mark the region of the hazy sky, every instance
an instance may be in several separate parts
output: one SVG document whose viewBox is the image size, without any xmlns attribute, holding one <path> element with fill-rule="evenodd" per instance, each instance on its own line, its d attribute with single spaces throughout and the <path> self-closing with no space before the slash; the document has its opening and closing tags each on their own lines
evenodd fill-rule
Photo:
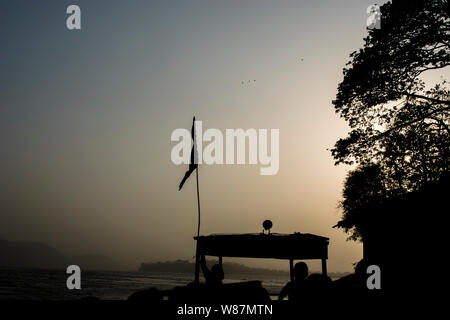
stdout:
<svg viewBox="0 0 450 320">
<path fill-rule="evenodd" d="M 177 128 L 190 128 L 192 116 L 196 115 L 205 128 L 280 128 L 280 169 L 276 176 L 259 176 L 259 165 L 200 166 L 202 234 L 260 232 L 263 219 L 272 219 L 275 233 L 308 232 L 330 237 L 329 271 L 349 271 L 362 254 L 362 245 L 347 241 L 344 232 L 332 228 L 342 215 L 337 208 L 347 167 L 334 167 L 328 148 L 349 129 L 335 113 L 331 103 L 350 53 L 360 48 L 366 35 L 366 9 L 374 0 L 334 1 L 218 1 L 214 0 L 164 1 L 10 1 L 0 0 L 0 147 L 0 238 L 21 241 L 43 241 L 68 254 L 101 253 L 136 268 L 140 262 L 193 257 L 195 251 L 192 236 L 196 233 L 197 213 L 194 176 L 179 193 L 177 186 L 188 166 L 175 166 L 170 159 L 172 131 Z M 69 31 L 66 27 L 66 7 L 74 2 L 82 8 L 82 31 Z M 286 262 L 260 261 L 265 267 L 288 267 Z"/>
</svg>

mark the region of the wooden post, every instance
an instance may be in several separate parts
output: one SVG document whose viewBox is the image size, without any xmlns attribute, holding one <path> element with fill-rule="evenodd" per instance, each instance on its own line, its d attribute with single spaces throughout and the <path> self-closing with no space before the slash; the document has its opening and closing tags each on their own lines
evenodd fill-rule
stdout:
<svg viewBox="0 0 450 320">
<path fill-rule="evenodd" d="M 289 260 L 290 270 L 290 281 L 293 282 L 294 280 L 294 274 L 293 270 L 294 268 L 293 263 L 293 259 L 291 259 Z"/>
<path fill-rule="evenodd" d="M 327 269 L 326 258 L 324 258 L 320 261 L 322 261 L 322 274 L 325 276 L 327 276 Z"/>
</svg>

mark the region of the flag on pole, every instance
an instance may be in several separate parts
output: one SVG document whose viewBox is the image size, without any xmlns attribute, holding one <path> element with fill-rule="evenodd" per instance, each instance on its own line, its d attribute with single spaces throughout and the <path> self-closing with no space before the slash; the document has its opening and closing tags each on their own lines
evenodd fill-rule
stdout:
<svg viewBox="0 0 450 320">
<path fill-rule="evenodd" d="M 189 167 L 179 185 L 179 189 L 180 191 L 187 179 L 188 179 L 192 172 L 193 172 L 197 169 L 198 165 L 197 162 L 196 164 L 198 158 L 197 151 L 197 144 L 195 136 L 195 115 L 193 118 L 193 122 L 191 131 L 192 141 L 193 139 L 193 144 L 190 157 L 190 162 Z"/>
</svg>

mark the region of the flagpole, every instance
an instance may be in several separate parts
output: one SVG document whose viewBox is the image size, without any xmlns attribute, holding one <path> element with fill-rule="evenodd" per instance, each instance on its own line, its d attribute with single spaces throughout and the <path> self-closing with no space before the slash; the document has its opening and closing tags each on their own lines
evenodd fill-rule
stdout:
<svg viewBox="0 0 450 320">
<path fill-rule="evenodd" d="M 198 284 L 199 282 L 199 276 L 200 270 L 199 266 L 200 262 L 199 249 L 199 244 L 200 228 L 201 216 L 200 203 L 199 186 L 198 169 L 199 167 L 197 163 L 196 172 L 196 176 L 197 196 L 198 218 L 197 238 L 196 253 L 195 275 L 195 277 L 194 282 Z M 194 149 L 195 147 L 195 139 L 194 141 Z M 195 123 L 195 116 L 194 118 L 194 125 Z"/>
<path fill-rule="evenodd" d="M 201 219 L 200 210 L 200 204 L 199 187 L 198 169 L 198 167 L 197 165 L 196 171 L 196 175 L 197 191 L 197 195 L 198 213 L 198 222 L 197 237 L 199 237 L 200 233 L 200 221 L 201 223 L 200 217 Z"/>
<path fill-rule="evenodd" d="M 198 167 L 197 165 L 196 172 L 197 192 L 198 215 L 198 220 L 197 237 L 196 254 L 195 259 L 196 257 L 195 272 L 195 277 L 194 282 L 198 284 L 199 282 L 199 276 L 200 270 L 199 266 L 200 262 L 199 249 L 199 238 L 198 238 L 200 234 L 200 206 L 199 187 L 198 171 Z"/>
</svg>

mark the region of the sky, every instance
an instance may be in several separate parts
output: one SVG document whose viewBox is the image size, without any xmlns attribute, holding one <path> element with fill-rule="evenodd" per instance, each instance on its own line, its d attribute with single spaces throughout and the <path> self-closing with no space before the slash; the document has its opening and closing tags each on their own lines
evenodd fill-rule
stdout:
<svg viewBox="0 0 450 320">
<path fill-rule="evenodd" d="M 104 254 L 134 269 L 142 262 L 193 258 L 195 251 L 194 235 L 197 229 L 197 202 L 194 176 L 189 179 L 180 192 L 177 187 L 188 166 L 172 164 L 170 154 L 175 143 L 170 141 L 172 131 L 178 128 L 190 129 L 193 114 L 203 122 L 203 128 L 280 129 L 280 163 L 278 175 L 260 176 L 259 165 L 200 165 L 199 178 L 202 217 L 201 234 L 261 232 L 264 219 L 273 220 L 272 232 L 285 233 L 302 232 L 330 237 L 328 271 L 349 271 L 362 255 L 362 244 L 348 241 L 344 231 L 331 228 L 341 217 L 338 205 L 345 176 L 350 167 L 335 166 L 328 149 L 350 129 L 334 112 L 332 103 L 350 53 L 360 48 L 366 35 L 366 9 L 373 1 L 358 0 L 276 1 L 199 0 L 179 1 L 46 1 L 0 0 L 0 147 L 0 238 L 15 241 L 38 241 L 46 243 L 68 254 Z M 66 7 L 75 3 L 81 7 L 81 30 L 66 29 Z M 268 260 L 243 260 L 248 265 L 287 269 L 287 262 Z M 319 264 L 311 262 L 312 269 L 319 269 Z"/>
</svg>

